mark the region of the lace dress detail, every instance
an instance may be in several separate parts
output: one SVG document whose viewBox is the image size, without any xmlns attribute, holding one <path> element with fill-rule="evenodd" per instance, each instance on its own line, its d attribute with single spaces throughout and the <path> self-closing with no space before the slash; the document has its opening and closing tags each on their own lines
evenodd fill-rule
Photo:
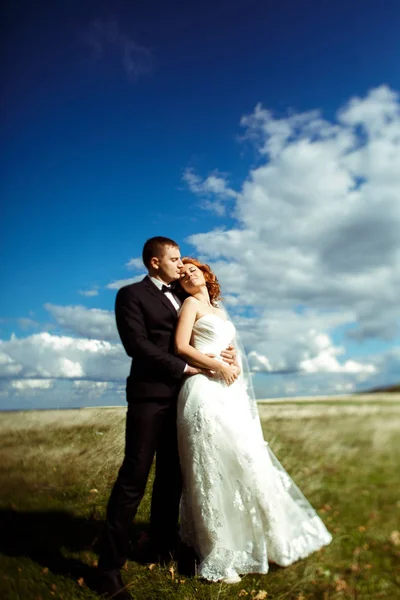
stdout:
<svg viewBox="0 0 400 600">
<path fill-rule="evenodd" d="M 199 575 L 213 581 L 239 574 L 268 572 L 268 562 L 272 561 L 281 566 L 287 566 L 330 543 L 332 538 L 315 511 L 297 487 L 264 441 L 259 423 L 251 413 L 245 384 L 240 378 L 231 386 L 203 375 L 197 375 L 185 379 L 178 400 L 178 435 L 179 451 L 184 484 L 181 505 L 181 537 L 186 544 L 193 547 L 200 558 Z M 235 329 L 231 321 L 226 321 L 211 313 L 196 321 L 193 331 L 192 343 L 200 352 L 218 355 L 234 339 Z"/>
</svg>

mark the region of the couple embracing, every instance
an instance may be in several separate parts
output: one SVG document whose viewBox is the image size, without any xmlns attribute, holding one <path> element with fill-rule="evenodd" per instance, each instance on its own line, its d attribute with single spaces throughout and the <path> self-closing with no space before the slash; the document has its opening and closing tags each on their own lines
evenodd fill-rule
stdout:
<svg viewBox="0 0 400 600">
<path fill-rule="evenodd" d="M 99 557 L 99 592 L 119 600 L 131 598 L 122 581 L 121 571 L 129 552 L 129 529 L 144 493 L 153 459 L 156 454 L 156 468 L 151 505 L 150 542 L 154 557 L 162 561 L 172 557 L 176 548 L 179 515 L 181 544 L 193 549 L 198 561 L 197 574 L 206 580 L 236 583 L 247 573 L 267 573 L 270 563 L 287 566 L 330 543 L 331 536 L 318 516 L 264 441 L 250 380 L 245 371 L 245 357 L 238 347 L 235 328 L 220 304 L 220 289 L 217 279 L 208 266 L 194 259 L 181 258 L 178 244 L 169 238 L 155 237 L 146 242 L 143 249 L 143 261 L 149 273 L 142 281 L 121 288 L 117 295 L 115 311 L 118 330 L 125 350 L 133 361 L 127 384 L 128 408 L 126 422 L 125 456 L 110 497 Z"/>
</svg>

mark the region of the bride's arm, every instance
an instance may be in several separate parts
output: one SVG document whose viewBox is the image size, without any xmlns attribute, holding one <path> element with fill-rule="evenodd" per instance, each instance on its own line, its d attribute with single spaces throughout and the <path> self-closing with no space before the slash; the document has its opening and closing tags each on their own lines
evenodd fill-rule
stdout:
<svg viewBox="0 0 400 600">
<path fill-rule="evenodd" d="M 190 345 L 190 341 L 194 324 L 196 320 L 197 312 L 197 306 L 198 302 L 193 298 L 189 297 L 184 302 L 181 310 L 175 336 L 175 350 L 177 354 L 189 363 L 194 366 L 219 372 L 221 374 L 227 369 L 227 365 L 220 361 L 210 357 L 202 353 Z"/>
</svg>

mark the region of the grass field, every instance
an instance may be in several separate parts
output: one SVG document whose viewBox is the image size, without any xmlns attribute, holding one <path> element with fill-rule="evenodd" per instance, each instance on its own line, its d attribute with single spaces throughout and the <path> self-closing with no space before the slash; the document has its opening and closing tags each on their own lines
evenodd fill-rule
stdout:
<svg viewBox="0 0 400 600">
<path fill-rule="evenodd" d="M 265 436 L 275 453 L 324 520 L 335 538 L 329 547 L 285 569 L 273 567 L 267 576 L 248 575 L 237 585 L 208 584 L 196 578 L 180 574 L 175 563 L 163 567 L 142 565 L 129 560 L 122 575 L 135 600 L 202 600 L 243 598 L 252 599 L 307 600 L 400 598 L 400 454 L 399 450 L 400 396 L 379 394 L 376 398 L 351 396 L 339 399 L 303 399 L 259 405 Z M 102 522 L 109 493 L 122 457 L 125 408 L 104 408 L 82 410 L 2 413 L 0 431 L 0 596 L 1 600 L 89 599 L 99 598 L 91 589 L 97 556 L 94 550 Z M 132 531 L 133 541 L 147 531 L 150 482 Z"/>
</svg>

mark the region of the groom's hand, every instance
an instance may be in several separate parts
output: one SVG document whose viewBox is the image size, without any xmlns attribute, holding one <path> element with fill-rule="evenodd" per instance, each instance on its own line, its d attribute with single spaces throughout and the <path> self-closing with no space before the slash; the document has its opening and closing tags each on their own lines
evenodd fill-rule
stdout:
<svg viewBox="0 0 400 600">
<path fill-rule="evenodd" d="M 207 376 L 208 377 L 212 377 L 216 375 L 216 372 L 211 370 L 195 367 L 188 364 L 184 372 L 184 375 L 190 376 L 192 375 L 203 374 Z M 216 356 L 217 355 L 213 354 L 208 353 L 205 355 L 211 358 L 215 358 Z"/>
<path fill-rule="evenodd" d="M 236 349 L 233 345 L 229 345 L 227 349 L 221 352 L 221 356 L 225 362 L 234 367 L 235 367 L 236 377 L 240 376 L 241 371 L 240 366 L 237 359 L 237 354 Z"/>
<path fill-rule="evenodd" d="M 237 361 L 236 350 L 231 344 L 226 350 L 222 351 L 220 355 L 223 359 L 223 361 L 233 367 L 234 367 L 234 377 L 236 380 L 240 373 L 240 369 L 239 365 Z M 208 374 L 209 377 L 220 377 L 220 374 L 214 371 L 209 371 Z M 208 352 L 207 356 L 211 358 L 216 358 L 216 354 L 209 354 Z"/>
<path fill-rule="evenodd" d="M 205 369 L 203 369 L 189 365 L 187 365 L 187 367 L 185 370 L 184 375 L 186 376 L 190 376 L 200 374 L 204 374 L 208 375 L 209 373 L 210 372 Z"/>
<path fill-rule="evenodd" d="M 239 366 L 237 362 L 237 356 L 235 347 L 233 345 L 229 345 L 227 349 L 221 352 L 221 356 L 225 362 L 233 366 Z"/>
</svg>

